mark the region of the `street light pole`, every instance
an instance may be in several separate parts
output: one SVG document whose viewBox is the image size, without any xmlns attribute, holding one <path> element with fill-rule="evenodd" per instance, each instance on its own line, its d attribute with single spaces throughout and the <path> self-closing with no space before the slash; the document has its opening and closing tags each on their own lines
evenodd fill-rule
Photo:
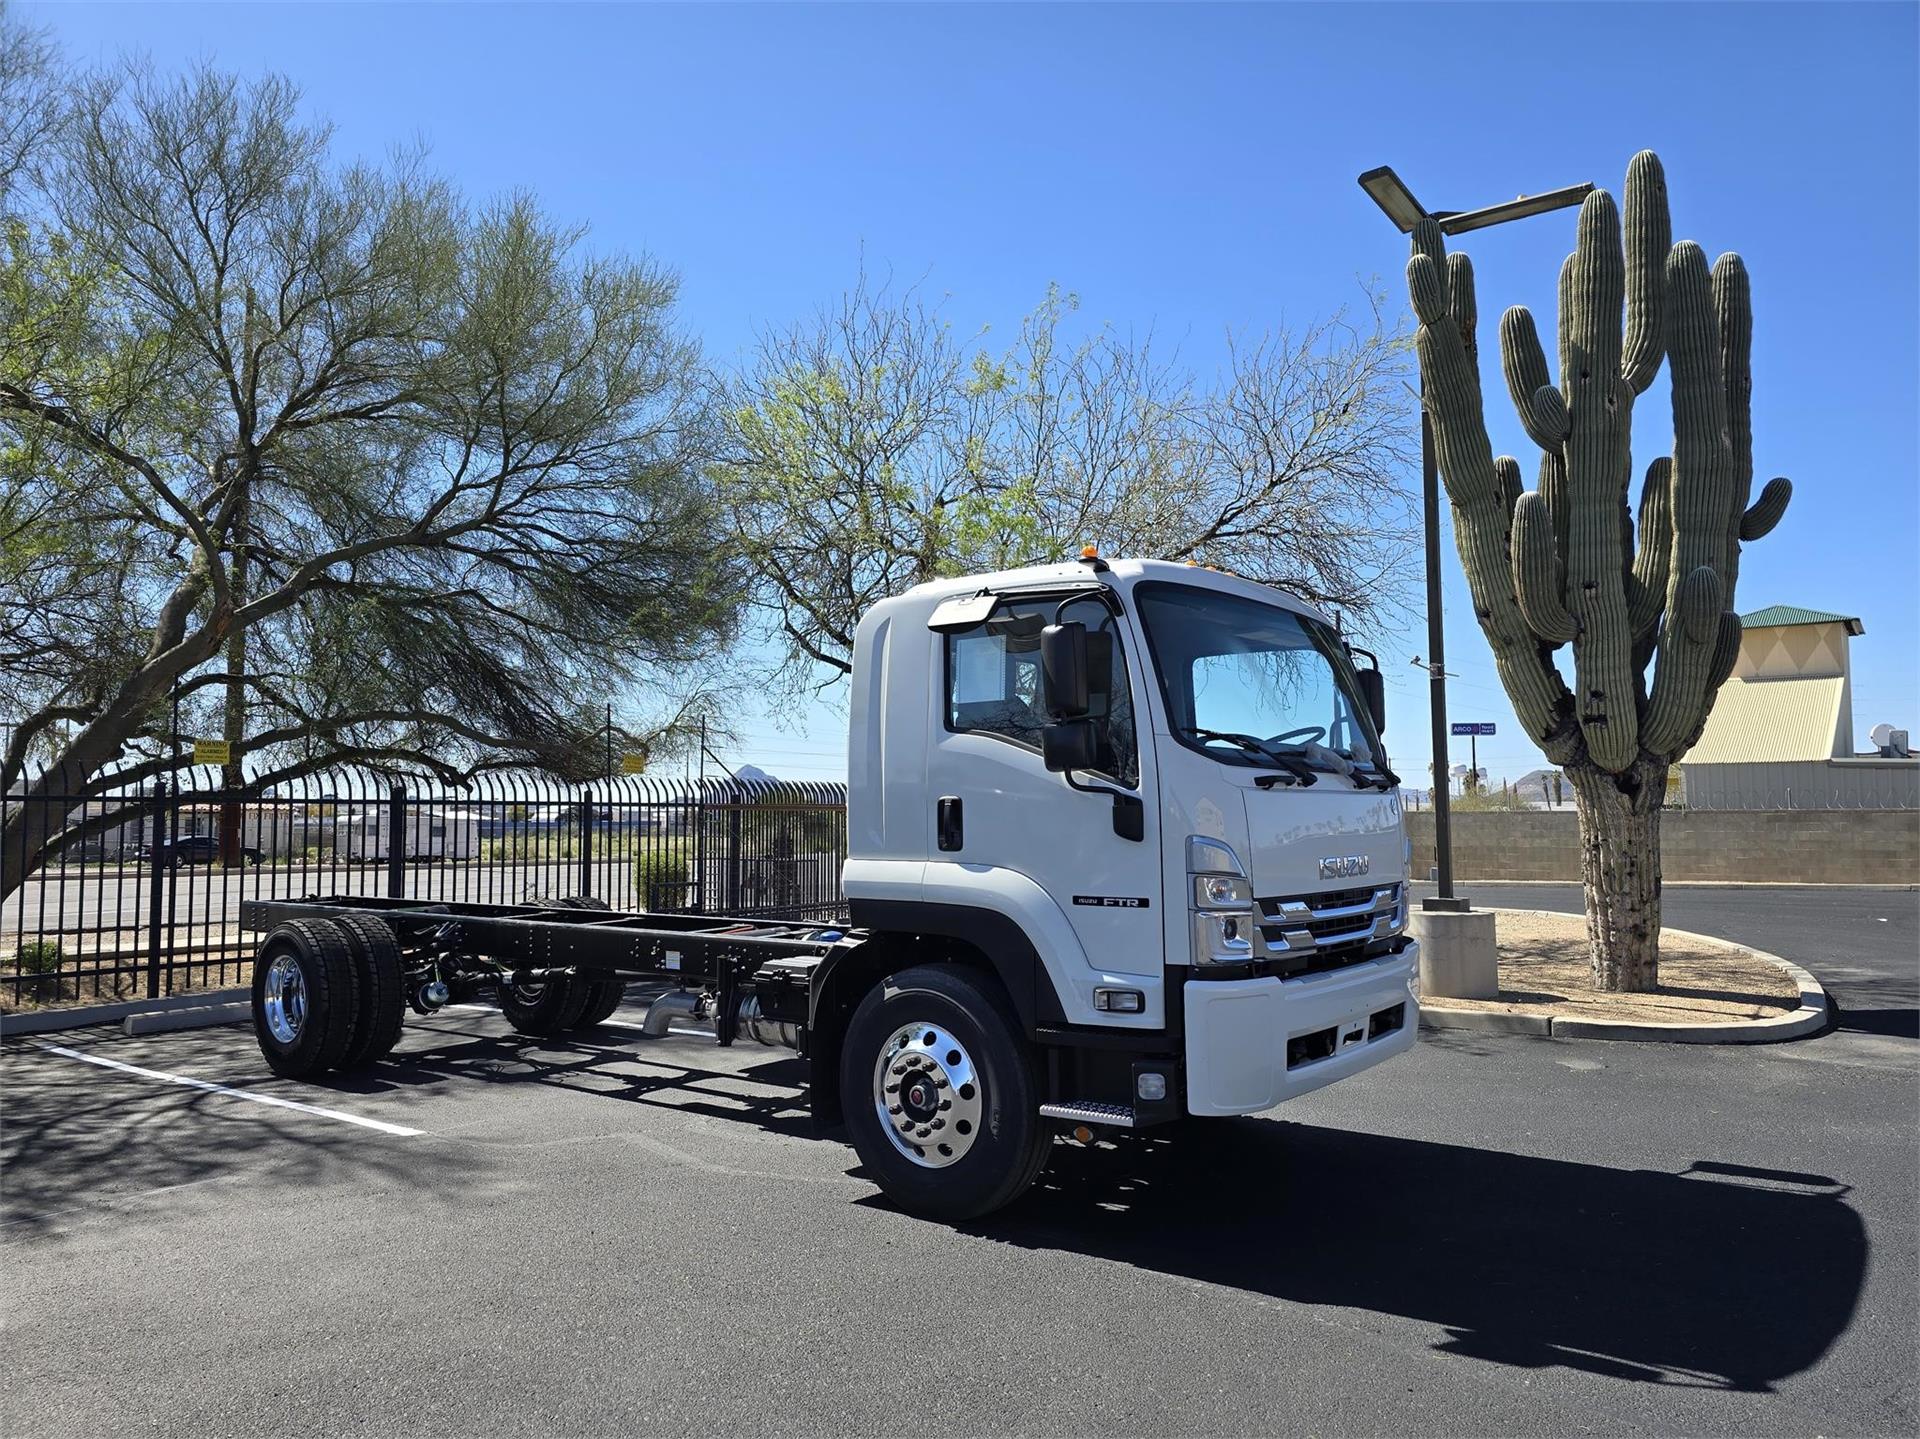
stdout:
<svg viewBox="0 0 1920 1439">
<path fill-rule="evenodd" d="M 1437 880 L 1437 894 L 1422 901 L 1424 909 L 1464 913 L 1468 903 L 1454 893 L 1450 821 L 1450 784 L 1447 761 L 1449 730 L 1446 708 L 1443 621 L 1439 542 L 1439 478 L 1431 419 L 1424 404 L 1424 377 L 1421 388 L 1422 484 L 1428 632 L 1432 761 Z M 1458 234 L 1582 203 L 1595 186 L 1588 182 L 1467 212 L 1426 211 L 1389 166 L 1367 171 L 1357 178 L 1361 186 L 1402 233 L 1409 233 L 1418 219 L 1433 218 L 1444 234 Z"/>
<path fill-rule="evenodd" d="M 1437 894 L 1424 903 L 1439 910 L 1465 910 L 1467 902 L 1454 896 L 1450 824 L 1450 782 L 1447 771 L 1448 742 L 1439 535 L 1439 481 L 1431 419 L 1424 405 L 1424 381 L 1421 390 L 1421 426 L 1423 509 L 1430 690 L 1430 703 Z"/>
</svg>

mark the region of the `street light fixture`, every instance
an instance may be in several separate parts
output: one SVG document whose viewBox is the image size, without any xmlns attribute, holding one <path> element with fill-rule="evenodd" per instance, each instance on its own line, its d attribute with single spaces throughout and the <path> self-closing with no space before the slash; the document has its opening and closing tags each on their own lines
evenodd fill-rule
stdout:
<svg viewBox="0 0 1920 1439">
<path fill-rule="evenodd" d="M 1421 414 L 1423 513 L 1430 662 L 1420 665 L 1429 672 L 1434 788 L 1437 895 L 1422 901 L 1426 909 L 1457 912 L 1467 910 L 1467 902 L 1454 894 L 1451 848 L 1449 787 L 1444 781 L 1448 745 L 1439 547 L 1439 483 L 1432 428 L 1423 400 Z M 1420 218 L 1434 218 L 1444 234 L 1459 234 L 1581 203 L 1595 187 L 1589 182 L 1464 212 L 1426 210 L 1390 166 L 1365 171 L 1357 180 L 1400 232 L 1409 233 Z"/>
</svg>

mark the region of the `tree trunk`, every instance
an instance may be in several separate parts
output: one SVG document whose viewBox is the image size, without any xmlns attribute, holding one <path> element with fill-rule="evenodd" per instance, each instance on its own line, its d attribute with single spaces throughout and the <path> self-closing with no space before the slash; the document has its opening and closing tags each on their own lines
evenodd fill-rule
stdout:
<svg viewBox="0 0 1920 1439">
<path fill-rule="evenodd" d="M 1590 957 L 1595 988 L 1606 991 L 1650 992 L 1657 989 L 1661 883 L 1660 874 L 1659 818 L 1666 787 L 1667 764 L 1644 754 L 1629 768 L 1616 776 L 1586 762 L 1568 766 L 1578 818 Z"/>
<path fill-rule="evenodd" d="M 227 682 L 225 688 L 222 735 L 229 748 L 229 759 L 222 772 L 223 799 L 218 815 L 218 844 L 221 863 L 229 869 L 242 863 L 244 806 L 236 799 L 246 782 L 242 758 L 247 712 L 247 627 L 235 626 L 227 641 Z M 236 609 L 246 604 L 247 553 L 245 547 L 249 500 L 244 490 L 234 521 L 232 557 L 228 575 L 230 603 Z"/>
</svg>

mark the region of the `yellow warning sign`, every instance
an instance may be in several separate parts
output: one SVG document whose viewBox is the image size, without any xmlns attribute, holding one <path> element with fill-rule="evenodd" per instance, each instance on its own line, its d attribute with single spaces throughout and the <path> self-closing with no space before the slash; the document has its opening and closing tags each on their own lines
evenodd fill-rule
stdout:
<svg viewBox="0 0 1920 1439">
<path fill-rule="evenodd" d="M 641 774 L 645 771 L 647 762 L 647 755 L 638 753 L 623 754 L 621 765 L 621 773 L 629 775 Z"/>
<path fill-rule="evenodd" d="M 193 762 L 197 765 L 225 765 L 231 762 L 231 747 L 229 742 L 224 740 L 195 740 L 193 752 Z"/>
</svg>

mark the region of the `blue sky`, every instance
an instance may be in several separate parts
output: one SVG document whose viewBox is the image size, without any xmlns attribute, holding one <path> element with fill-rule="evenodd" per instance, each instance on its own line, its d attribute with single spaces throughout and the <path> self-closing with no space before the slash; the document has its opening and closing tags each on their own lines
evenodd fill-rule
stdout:
<svg viewBox="0 0 1920 1439">
<path fill-rule="evenodd" d="M 1854 642 L 1856 725 L 1920 725 L 1920 470 L 1916 450 L 1920 251 L 1920 10 L 1913 5 L 778 6 L 149 5 L 20 7 L 85 61 L 144 51 L 167 68 L 204 57 L 241 71 L 283 70 L 335 124 L 343 155 L 424 138 L 438 167 L 476 196 L 530 186 L 556 214 L 589 222 L 596 245 L 647 250 L 682 274 L 684 320 L 719 360 L 741 352 L 757 327 L 797 319 L 847 286 L 861 261 L 945 294 L 956 327 L 1007 332 L 1053 280 L 1081 295 L 1085 318 L 1178 339 L 1189 363 L 1211 370 L 1227 329 L 1303 321 L 1356 300 L 1361 278 L 1380 274 L 1399 303 L 1405 246 L 1354 183 L 1363 168 L 1391 163 L 1431 208 L 1463 209 L 1583 180 L 1617 189 L 1632 152 L 1653 147 L 1665 160 L 1678 236 L 1746 256 L 1755 290 L 1756 480 L 1785 473 L 1797 488 L 1787 519 L 1742 559 L 1739 608 L 1791 603 L 1863 616 L 1867 634 Z M 1574 234 L 1571 210 L 1473 236 L 1495 449 L 1535 460 L 1497 385 L 1492 317 L 1519 301 L 1550 327 L 1557 270 Z M 1496 777 L 1540 762 L 1517 730 L 1472 617 L 1449 537 L 1446 556 L 1451 716 L 1499 723 L 1480 758 Z M 793 730 L 751 713 L 729 758 L 793 776 L 842 773 L 840 713 L 818 706 Z M 1426 684 L 1406 659 L 1425 649 L 1423 617 L 1387 650 L 1391 749 L 1410 780 L 1425 771 Z M 1639 466 L 1668 444 L 1664 379 L 1636 408 Z"/>
</svg>

